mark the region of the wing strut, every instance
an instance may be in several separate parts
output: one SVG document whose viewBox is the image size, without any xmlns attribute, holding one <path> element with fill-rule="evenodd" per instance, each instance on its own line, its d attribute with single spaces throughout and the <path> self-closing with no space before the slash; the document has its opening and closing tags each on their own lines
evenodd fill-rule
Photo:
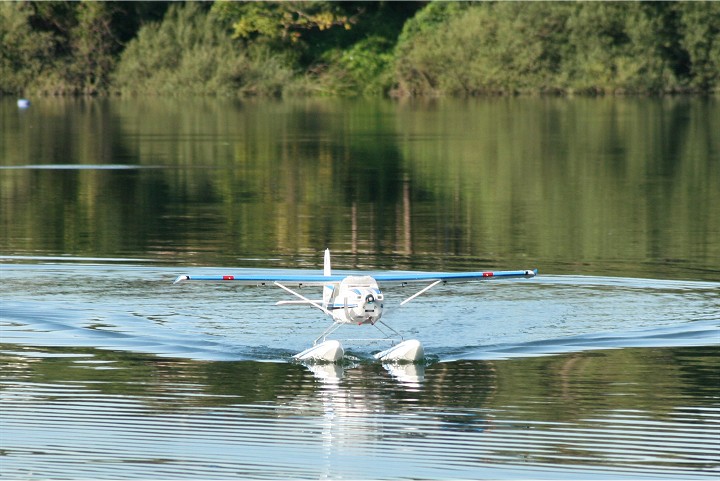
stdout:
<svg viewBox="0 0 720 481">
<path fill-rule="evenodd" d="M 328 310 L 319 304 L 283 285 L 276 281 L 273 284 L 292 294 L 296 296 L 314 307 L 318 308 L 326 314 L 332 317 L 332 313 Z"/>
<path fill-rule="evenodd" d="M 436 280 L 436 281 L 429 285 L 424 288 L 410 297 L 401 302 L 400 305 L 401 306 L 407 303 L 420 295 L 424 293 L 441 282 L 443 281 L 441 280 Z"/>
</svg>

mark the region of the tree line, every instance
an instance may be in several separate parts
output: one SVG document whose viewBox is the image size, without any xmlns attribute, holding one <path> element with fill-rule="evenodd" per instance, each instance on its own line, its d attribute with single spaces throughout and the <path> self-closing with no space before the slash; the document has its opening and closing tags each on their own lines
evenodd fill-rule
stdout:
<svg viewBox="0 0 720 481">
<path fill-rule="evenodd" d="M 632 94 L 713 93 L 720 91 L 720 2 L 324 2 L 104 2 L 25 1 L 0 3 L 0 93 L 8 95 L 108 95 L 120 94 L 270 96 L 313 95 L 380 95 L 403 96 L 551 94 Z"/>
</svg>

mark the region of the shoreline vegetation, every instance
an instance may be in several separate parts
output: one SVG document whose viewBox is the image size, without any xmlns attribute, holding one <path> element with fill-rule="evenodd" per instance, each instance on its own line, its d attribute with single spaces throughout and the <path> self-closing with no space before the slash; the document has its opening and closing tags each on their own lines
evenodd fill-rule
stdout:
<svg viewBox="0 0 720 481">
<path fill-rule="evenodd" d="M 720 94 L 720 2 L 701 1 L 635 2 L 230 2 L 21 2 L 0 2 L 0 95 L 39 96 L 68 95 L 203 95 L 249 97 L 334 96 L 415 97 L 507 95 L 639 95 Z"/>
</svg>

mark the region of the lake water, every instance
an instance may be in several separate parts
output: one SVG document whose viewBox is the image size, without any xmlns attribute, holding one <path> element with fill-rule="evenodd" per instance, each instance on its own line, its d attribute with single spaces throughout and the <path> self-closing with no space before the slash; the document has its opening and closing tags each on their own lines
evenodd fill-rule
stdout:
<svg viewBox="0 0 720 481">
<path fill-rule="evenodd" d="M 21 111 L 11 99 L 0 99 L 0 479 L 714 479 L 720 476 L 720 135 L 720 106 L 714 98 L 633 99 L 504 98 L 418 102 L 317 100 L 239 102 L 213 99 L 38 99 Z M 269 272 L 320 273 L 323 248 L 330 247 L 336 271 L 540 269 L 536 278 L 438 286 L 400 309 L 397 304 L 418 288 L 385 286 L 388 324 L 425 345 L 427 361 L 414 365 L 382 365 L 371 357 L 385 345 L 346 342 L 347 358 L 337 366 L 292 363 L 291 356 L 309 346 L 328 324 L 317 311 L 301 306 L 274 306 L 290 296 L 279 289 L 205 283 L 171 284 L 178 274 L 228 274 Z M 366 337 L 372 327 L 346 326 L 341 335 Z"/>
</svg>

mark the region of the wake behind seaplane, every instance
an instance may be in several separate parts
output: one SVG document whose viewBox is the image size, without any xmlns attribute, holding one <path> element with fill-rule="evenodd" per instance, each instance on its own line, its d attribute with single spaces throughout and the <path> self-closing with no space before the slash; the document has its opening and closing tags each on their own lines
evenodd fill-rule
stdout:
<svg viewBox="0 0 720 481">
<path fill-rule="evenodd" d="M 293 356 L 295 360 L 336 362 L 344 356 L 344 349 L 339 341 L 327 338 L 344 324 L 369 325 L 377 328 L 383 337 L 370 339 L 364 338 L 355 340 L 389 341 L 392 347 L 373 355 L 382 362 L 413 362 L 423 360 L 424 349 L 420 341 L 415 339 L 408 340 L 381 319 L 385 310 L 385 297 L 379 283 L 405 286 L 411 283 L 430 283 L 401 302 L 401 307 L 439 284 L 444 283 L 513 278 L 530 278 L 537 275 L 537 269 L 509 271 L 447 272 L 413 273 L 403 272 L 378 274 L 374 276 L 364 275 L 332 275 L 330 253 L 328 248 L 324 254 L 324 267 L 322 275 L 296 275 L 290 274 L 268 275 L 179 275 L 173 284 L 185 281 L 232 281 L 243 285 L 266 286 L 273 285 L 293 295 L 298 299 L 278 301 L 275 305 L 303 304 L 316 308 L 332 318 L 332 323 L 313 343 L 312 347 Z M 308 286 L 322 287 L 322 300 L 312 300 L 287 286 L 300 288 Z"/>
</svg>

